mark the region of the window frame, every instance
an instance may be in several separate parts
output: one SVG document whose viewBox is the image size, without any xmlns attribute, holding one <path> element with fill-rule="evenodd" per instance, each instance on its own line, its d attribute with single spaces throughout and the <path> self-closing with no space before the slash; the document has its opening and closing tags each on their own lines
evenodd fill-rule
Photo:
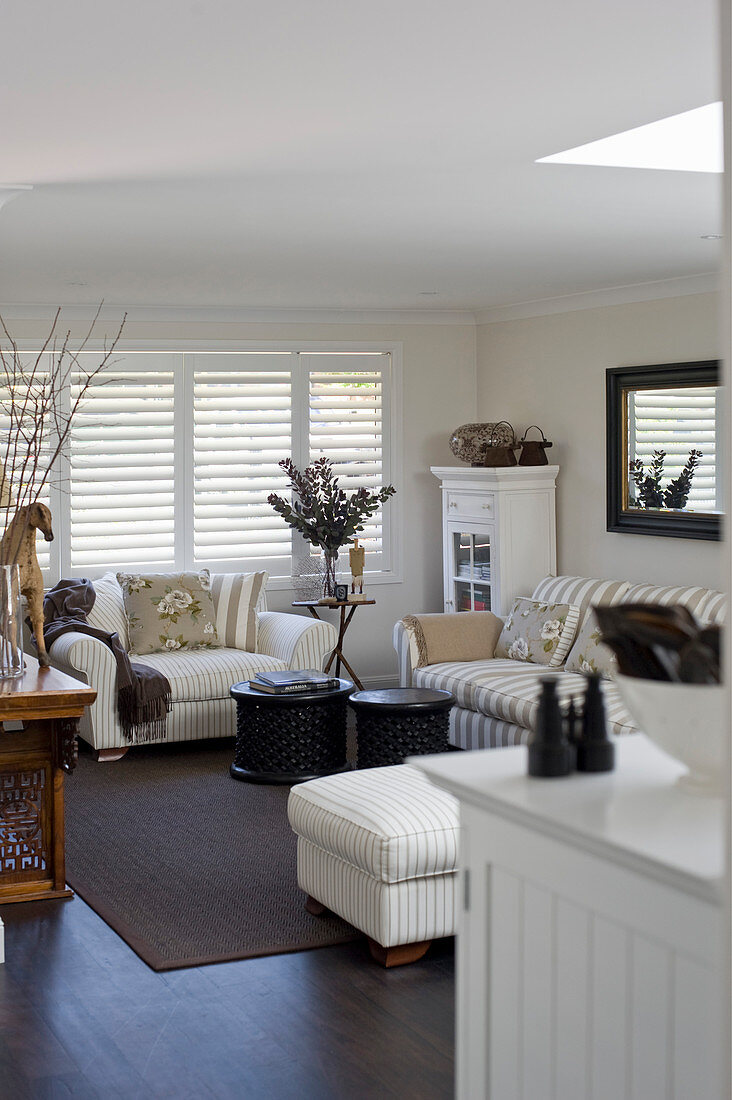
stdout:
<svg viewBox="0 0 732 1100">
<path fill-rule="evenodd" d="M 176 447 L 174 460 L 176 535 L 174 546 L 176 569 L 212 568 L 214 572 L 250 571 L 254 566 L 233 561 L 209 565 L 204 562 L 193 565 L 193 365 L 185 371 L 185 356 L 246 353 L 323 354 L 380 354 L 386 356 L 382 404 L 382 450 L 383 482 L 400 488 L 402 480 L 402 343 L 397 341 L 311 340 L 161 340 L 121 339 L 111 369 L 126 355 L 180 357 L 174 364 L 175 436 L 191 440 L 191 447 Z M 71 466 L 67 455 L 60 458 L 50 491 L 56 538 L 50 546 L 50 570 L 43 576 L 47 583 L 80 571 L 71 568 L 70 496 L 66 490 Z M 392 500 L 384 510 L 383 541 L 384 567 L 374 572 L 366 571 L 367 585 L 402 583 L 403 512 Z M 299 467 L 306 462 L 308 403 L 301 405 L 297 416 L 296 401 L 308 401 L 307 386 L 297 384 L 306 371 L 293 370 L 292 458 Z M 292 591 L 292 576 L 271 576 L 268 582 L 268 590 Z M 105 351 L 103 340 L 89 340 L 84 349 L 85 353 L 96 354 Z M 20 353 L 29 354 L 40 350 L 36 341 L 18 341 Z M 111 564 L 84 570 L 92 578 L 115 568 Z M 141 363 L 138 369 L 154 371 L 154 366 Z M 176 536 L 179 528 L 184 532 L 182 537 Z"/>
</svg>

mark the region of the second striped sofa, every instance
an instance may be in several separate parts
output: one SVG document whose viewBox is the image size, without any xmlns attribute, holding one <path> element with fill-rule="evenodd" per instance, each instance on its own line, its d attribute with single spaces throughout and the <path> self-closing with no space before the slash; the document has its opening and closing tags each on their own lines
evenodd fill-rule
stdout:
<svg viewBox="0 0 732 1100">
<path fill-rule="evenodd" d="M 536 721 L 541 680 L 549 676 L 556 677 L 560 702 L 567 703 L 570 697 L 581 697 L 586 681 L 582 674 L 516 660 L 494 659 L 436 664 L 414 669 L 416 646 L 409 629 L 401 620 L 394 628 L 394 646 L 398 655 L 401 686 L 415 686 L 446 689 L 456 695 L 457 703 L 450 714 L 450 740 L 453 745 L 465 749 L 494 748 L 526 743 Z M 666 606 L 679 605 L 686 607 L 700 623 L 722 623 L 726 612 L 725 594 L 701 587 L 660 586 L 566 576 L 544 578 L 533 591 L 532 599 L 550 603 L 568 603 L 580 607 L 578 635 L 593 605 L 644 602 Z M 607 678 L 602 684 L 610 729 L 617 735 L 638 731 L 627 711 L 612 680 Z"/>
</svg>

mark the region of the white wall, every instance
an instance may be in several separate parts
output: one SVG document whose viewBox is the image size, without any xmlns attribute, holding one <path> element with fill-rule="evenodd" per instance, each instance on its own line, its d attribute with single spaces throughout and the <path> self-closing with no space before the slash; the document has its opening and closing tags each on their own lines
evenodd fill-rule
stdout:
<svg viewBox="0 0 732 1100">
<path fill-rule="evenodd" d="M 548 453 L 549 461 L 560 464 L 557 495 L 558 523 L 558 569 L 564 573 L 722 587 L 723 545 L 704 541 L 609 533 L 605 530 L 605 372 L 608 367 L 700 360 L 720 357 L 721 331 L 718 295 L 704 294 L 488 324 L 478 326 L 478 419 L 490 421 L 507 418 L 521 434 L 530 423 L 538 423 L 555 446 Z"/>
<path fill-rule="evenodd" d="M 401 343 L 403 365 L 401 463 L 402 475 L 397 494 L 388 505 L 398 517 L 401 529 L 403 582 L 373 585 L 369 592 L 377 601 L 376 606 L 358 609 L 349 630 L 345 652 L 359 676 L 373 682 L 396 677 L 396 659 L 390 642 L 393 623 L 405 613 L 442 608 L 441 519 L 439 486 L 428 467 L 454 461 L 448 446 L 449 433 L 458 425 L 476 419 L 476 328 L 471 324 L 204 323 L 200 321 L 130 322 L 124 327 L 125 340 L 219 340 L 312 341 L 380 341 Z M 50 325 L 45 321 L 14 320 L 8 323 L 14 339 L 23 340 L 45 336 Z M 291 610 L 292 590 L 271 592 L 268 603 L 273 610 Z M 111 334 L 116 327 L 111 321 L 98 327 L 97 335 Z M 85 329 L 82 324 L 74 324 L 73 331 L 80 336 Z M 335 622 L 337 612 L 323 613 Z M 347 552 L 344 556 L 344 573 L 348 573 Z"/>
</svg>

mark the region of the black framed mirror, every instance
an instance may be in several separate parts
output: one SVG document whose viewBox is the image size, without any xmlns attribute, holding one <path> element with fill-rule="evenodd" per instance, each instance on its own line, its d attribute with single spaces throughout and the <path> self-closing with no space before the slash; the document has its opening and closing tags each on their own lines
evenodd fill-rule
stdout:
<svg viewBox="0 0 732 1100">
<path fill-rule="evenodd" d="M 606 373 L 607 473 L 607 531 L 713 540 L 720 540 L 723 484 L 720 475 L 720 363 L 715 360 L 610 369 Z"/>
</svg>

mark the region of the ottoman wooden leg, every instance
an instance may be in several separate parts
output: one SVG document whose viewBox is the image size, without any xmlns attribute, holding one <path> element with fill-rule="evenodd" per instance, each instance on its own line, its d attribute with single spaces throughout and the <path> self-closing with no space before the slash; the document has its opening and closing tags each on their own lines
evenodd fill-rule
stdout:
<svg viewBox="0 0 732 1100">
<path fill-rule="evenodd" d="M 305 905 L 306 910 L 312 915 L 316 916 L 320 916 L 327 912 L 327 907 L 311 896 L 309 894 L 306 898 Z"/>
<path fill-rule="evenodd" d="M 404 965 L 417 961 L 424 956 L 431 945 L 432 940 L 393 946 L 386 949 L 368 936 L 369 949 L 373 959 L 386 968 Z"/>
<path fill-rule="evenodd" d="M 128 747 L 118 747 L 114 748 L 94 750 L 94 757 L 97 762 L 104 763 L 114 762 L 123 758 L 128 751 Z"/>
</svg>

